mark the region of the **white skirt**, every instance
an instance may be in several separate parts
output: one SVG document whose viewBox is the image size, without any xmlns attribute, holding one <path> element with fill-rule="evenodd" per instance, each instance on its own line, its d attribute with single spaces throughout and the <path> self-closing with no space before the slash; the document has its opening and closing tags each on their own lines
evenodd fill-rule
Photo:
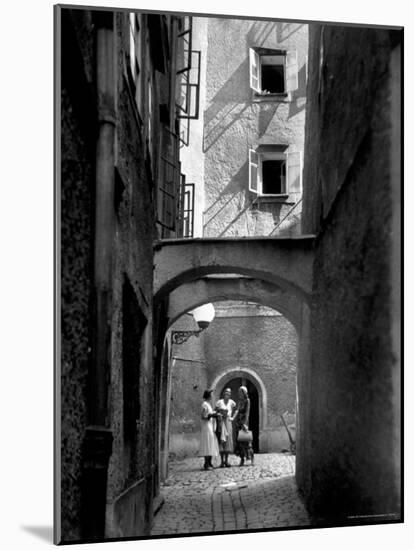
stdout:
<svg viewBox="0 0 414 550">
<path fill-rule="evenodd" d="M 213 419 L 203 420 L 201 422 L 200 442 L 199 456 L 210 456 L 215 457 L 219 455 L 218 443 L 217 438 L 214 432 L 213 425 Z"/>
</svg>

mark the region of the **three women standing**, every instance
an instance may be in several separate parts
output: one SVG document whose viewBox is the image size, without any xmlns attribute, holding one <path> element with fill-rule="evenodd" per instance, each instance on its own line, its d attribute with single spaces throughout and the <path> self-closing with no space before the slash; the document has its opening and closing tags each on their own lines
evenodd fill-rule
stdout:
<svg viewBox="0 0 414 550">
<path fill-rule="evenodd" d="M 251 465 L 255 464 L 251 433 L 249 429 L 250 400 L 246 386 L 240 386 L 238 393 L 238 399 L 237 406 L 231 398 L 231 390 L 226 388 L 221 399 L 217 402 L 214 411 L 212 405 L 212 390 L 206 390 L 203 395 L 203 402 L 201 410 L 200 456 L 204 456 L 204 469 L 213 470 L 212 458 L 221 455 L 221 467 L 230 467 L 228 459 L 234 448 L 233 424 L 236 438 L 235 454 L 240 457 L 240 466 L 244 465 L 244 460 L 251 460 Z"/>
</svg>

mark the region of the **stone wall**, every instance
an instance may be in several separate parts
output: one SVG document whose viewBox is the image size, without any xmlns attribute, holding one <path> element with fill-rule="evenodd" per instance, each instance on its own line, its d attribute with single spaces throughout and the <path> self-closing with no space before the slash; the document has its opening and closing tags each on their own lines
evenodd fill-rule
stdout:
<svg viewBox="0 0 414 550">
<path fill-rule="evenodd" d="M 310 37 L 308 104 L 303 224 L 306 231 L 318 233 L 315 252 L 313 299 L 310 320 L 310 347 L 306 364 L 300 364 L 299 370 L 307 385 L 299 384 L 300 419 L 309 429 L 300 430 L 299 482 L 315 515 L 341 517 L 344 521 L 355 515 L 396 514 L 387 517 L 394 520 L 399 514 L 398 416 L 395 411 L 399 388 L 394 385 L 397 359 L 391 336 L 391 312 L 393 308 L 390 277 L 392 201 L 391 156 L 396 150 L 391 141 L 391 91 L 396 84 L 390 75 L 390 58 L 393 47 L 400 39 L 396 31 L 329 26 L 312 26 Z M 398 90 L 393 100 L 399 102 Z"/>
<path fill-rule="evenodd" d="M 103 405 L 108 424 L 100 427 L 111 431 L 113 440 L 107 475 L 106 502 L 101 502 L 97 495 L 89 495 L 89 500 L 106 509 L 105 537 L 114 537 L 148 535 L 151 526 L 153 497 L 157 488 L 159 381 L 154 371 L 152 338 L 153 328 L 152 310 L 153 246 L 155 230 L 153 201 L 155 160 L 158 156 L 158 140 L 154 140 L 153 157 L 149 157 L 146 142 L 148 129 L 139 119 L 126 79 L 124 54 L 129 48 L 129 20 L 127 12 L 108 15 L 105 32 L 114 33 L 116 48 L 114 71 L 116 81 L 114 102 L 116 120 L 115 141 L 107 146 L 115 151 L 113 171 L 114 198 L 112 214 L 115 220 L 111 245 L 112 267 L 110 288 L 105 288 L 110 309 L 111 339 L 105 344 L 109 355 L 108 398 Z M 93 271 L 95 232 L 96 143 L 98 138 L 96 83 L 96 33 L 93 21 L 100 13 L 81 9 L 62 9 L 61 178 L 61 288 L 62 303 L 61 332 L 62 351 L 61 356 L 62 481 L 61 486 L 61 541 L 76 541 L 85 536 L 82 525 L 93 531 L 82 491 L 82 469 L 85 457 L 83 453 L 88 403 L 87 382 L 95 321 L 92 297 L 96 275 Z M 153 107 L 155 115 L 151 128 L 155 135 L 159 135 L 159 89 L 166 89 L 167 74 L 156 73 L 148 51 L 141 70 L 152 75 L 154 84 Z M 142 107 L 148 110 L 148 98 Z M 82 506 L 86 515 L 82 521 Z M 142 32 L 148 28 L 144 21 Z M 106 491 L 101 482 L 102 495 Z"/>
<path fill-rule="evenodd" d="M 65 389 L 61 394 L 61 524 L 62 538 L 66 540 L 80 539 L 81 503 L 82 446 L 86 423 L 86 386 L 89 358 L 89 312 L 91 296 L 90 289 L 93 220 L 91 216 L 94 196 L 94 165 L 96 120 L 94 110 L 88 108 L 88 100 L 93 101 L 93 82 L 90 67 L 94 62 L 93 50 L 88 39 L 91 33 L 91 17 L 87 12 L 78 10 L 74 20 L 65 9 L 62 14 L 62 82 L 61 105 L 61 243 L 61 387 Z M 83 35 L 83 43 L 79 43 L 77 33 L 81 34 L 81 29 L 86 30 Z"/>
<path fill-rule="evenodd" d="M 111 396 L 110 406 L 112 431 L 114 435 L 113 451 L 109 465 L 108 475 L 106 536 L 115 537 L 149 534 L 153 485 L 152 478 L 154 472 L 156 432 L 155 428 L 156 402 L 152 357 L 152 247 L 154 232 L 151 174 L 146 157 L 142 153 L 145 149 L 143 130 L 138 121 L 125 74 L 123 52 L 128 50 L 129 38 L 129 22 L 127 13 L 116 13 L 115 18 L 118 45 L 116 72 L 117 76 L 116 177 L 115 183 L 118 194 L 115 239 L 116 260 L 114 269 Z M 125 355 L 125 349 L 130 339 L 135 339 L 136 343 L 132 350 L 132 364 Z M 138 400 L 139 410 L 128 412 L 129 400 Z M 127 420 L 125 416 L 131 414 L 134 425 L 129 434 L 125 426 Z M 135 393 L 128 396 L 126 383 L 134 383 Z M 134 514 L 133 509 L 142 508 L 142 502 L 147 502 L 145 513 Z M 127 370 L 138 370 L 137 377 L 134 382 Z"/>
</svg>

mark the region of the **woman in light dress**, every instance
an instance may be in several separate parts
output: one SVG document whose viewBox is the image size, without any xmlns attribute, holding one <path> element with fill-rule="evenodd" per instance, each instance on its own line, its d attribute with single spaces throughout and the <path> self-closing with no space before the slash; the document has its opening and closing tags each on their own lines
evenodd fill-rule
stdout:
<svg viewBox="0 0 414 550">
<path fill-rule="evenodd" d="M 200 445 L 199 456 L 204 456 L 204 470 L 213 470 L 212 458 L 218 456 L 219 452 L 217 439 L 215 432 L 216 423 L 215 419 L 218 415 L 218 413 L 213 411 L 212 404 L 212 390 L 206 390 L 203 394 L 203 401 L 201 409 L 201 420 Z"/>
<path fill-rule="evenodd" d="M 219 448 L 221 459 L 220 467 L 229 467 L 231 466 L 228 461 L 229 453 L 233 453 L 233 437 L 232 420 L 233 410 L 236 404 L 231 398 L 231 388 L 227 388 L 223 391 L 222 398 L 216 403 L 216 407 L 215 409 L 219 416 L 217 422 L 218 428 L 217 433 L 219 441 Z"/>
</svg>

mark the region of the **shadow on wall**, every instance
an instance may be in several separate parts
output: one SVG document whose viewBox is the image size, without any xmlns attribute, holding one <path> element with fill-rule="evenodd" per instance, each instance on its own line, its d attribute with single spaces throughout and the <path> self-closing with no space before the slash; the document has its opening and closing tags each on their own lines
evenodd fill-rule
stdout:
<svg viewBox="0 0 414 550">
<path fill-rule="evenodd" d="M 272 22 L 268 21 L 269 22 L 255 21 L 252 25 L 250 30 L 247 35 L 248 44 L 258 46 L 264 46 L 268 38 L 274 33 L 274 39 L 278 44 L 282 43 L 293 35 L 297 31 L 305 25 L 301 23 Z"/>
<path fill-rule="evenodd" d="M 292 100 L 289 105 L 288 119 L 293 117 L 305 109 L 306 105 L 306 66 L 305 64 L 298 70 L 298 87 L 297 91 L 293 92 Z"/>
<path fill-rule="evenodd" d="M 221 103 L 212 105 L 209 109 L 213 108 L 217 113 L 209 123 L 205 122 L 204 128 L 203 145 L 203 152 L 206 153 L 223 135 L 235 122 L 241 118 L 246 110 L 250 106 L 246 103 L 242 104 L 229 104 Z"/>
<path fill-rule="evenodd" d="M 204 121 L 206 125 L 209 125 L 219 114 L 223 104 L 245 104 L 250 97 L 249 72 L 249 60 L 247 56 L 239 66 L 217 92 L 209 101 L 209 106 L 204 113 Z"/>
<path fill-rule="evenodd" d="M 210 101 L 208 107 L 204 112 L 204 125 L 203 152 L 207 152 L 242 115 L 251 104 L 252 97 L 249 82 L 249 53 L 247 49 L 245 59 Z M 273 35 L 272 43 L 282 43 L 301 28 L 304 24 L 267 22 L 254 21 L 247 33 L 247 47 L 256 46 L 264 46 L 267 40 Z M 278 106 L 273 106 L 269 110 L 262 108 L 259 123 L 259 135 L 263 135 L 270 123 Z M 306 85 L 305 65 L 299 72 L 299 88 L 305 95 Z M 305 105 L 298 105 L 296 101 L 292 101 L 289 114 L 290 118 L 302 110 Z M 299 97 L 296 93 L 294 98 Z"/>
<path fill-rule="evenodd" d="M 278 43 L 282 42 L 286 40 L 296 32 L 304 26 L 304 25 L 305 24 L 292 22 L 293 23 L 279 23 L 277 26 L 277 39 Z"/>
<path fill-rule="evenodd" d="M 246 58 L 233 73 L 210 101 L 208 107 L 204 112 L 204 122 L 203 153 L 207 152 L 223 135 L 243 114 L 248 107 L 250 101 L 249 70 L 249 61 L 247 56 Z"/>
<path fill-rule="evenodd" d="M 271 37 L 272 32 L 275 36 L 272 42 L 276 41 L 279 45 L 291 37 L 296 32 L 304 26 L 304 24 L 292 22 L 293 23 L 273 22 L 269 21 L 265 22 L 261 21 L 255 21 L 247 34 L 248 45 L 262 47 L 266 45 L 266 41 Z"/>
<path fill-rule="evenodd" d="M 277 29 L 278 23 L 269 21 L 255 21 L 251 26 L 250 30 L 247 34 L 247 43 L 250 45 L 259 47 L 264 45 L 266 41 L 273 33 L 277 36 Z"/>
<path fill-rule="evenodd" d="M 206 231 L 212 224 L 212 223 L 217 216 L 222 213 L 225 208 L 230 206 L 233 201 L 238 201 L 237 209 L 238 213 L 237 217 L 233 219 L 221 233 L 219 236 L 223 236 L 226 231 L 236 222 L 251 205 L 249 197 L 250 194 L 247 187 L 248 177 L 248 162 L 246 161 L 235 175 L 231 179 L 226 186 L 220 193 L 214 203 L 209 206 L 204 213 L 205 221 L 202 228 Z"/>
<path fill-rule="evenodd" d="M 273 103 L 263 104 L 259 110 L 258 119 L 258 129 L 259 137 L 262 137 L 266 132 L 276 113 L 278 108 L 282 104 L 274 102 Z"/>
</svg>

